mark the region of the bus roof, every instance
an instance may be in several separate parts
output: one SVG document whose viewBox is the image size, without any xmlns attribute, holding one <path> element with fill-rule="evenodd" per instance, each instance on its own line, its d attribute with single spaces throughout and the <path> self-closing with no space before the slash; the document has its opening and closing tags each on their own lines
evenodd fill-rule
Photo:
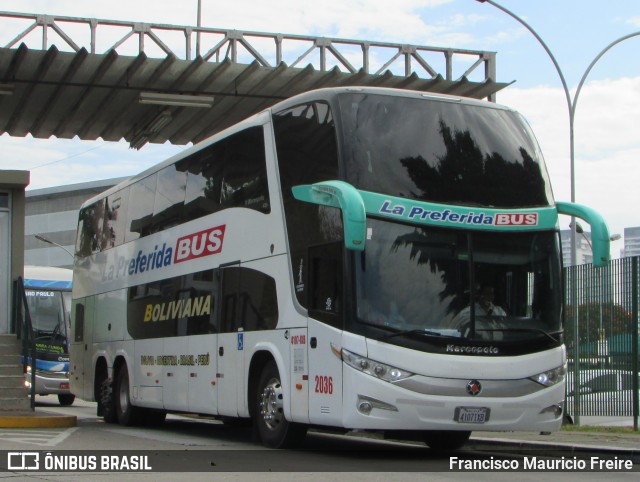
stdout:
<svg viewBox="0 0 640 482">
<path fill-rule="evenodd" d="M 25 288 L 30 288 L 34 289 L 38 288 L 42 289 L 69 290 L 72 288 L 72 281 L 73 271 L 69 269 L 56 267 L 42 266 L 25 265 L 24 270 L 24 282 Z"/>
<path fill-rule="evenodd" d="M 309 101 L 318 100 L 328 100 L 342 93 L 361 93 L 366 94 L 389 95 L 401 97 L 414 97 L 479 106 L 504 110 L 514 110 L 506 106 L 487 101 L 464 97 L 421 91 L 382 87 L 351 87 L 332 87 L 313 90 L 296 95 L 284 100 L 233 125 L 155 165 L 90 198 L 83 203 L 82 207 L 88 206 L 115 193 L 128 186 L 160 170 L 165 167 L 173 164 L 195 152 L 235 132 L 257 123 L 259 118 L 265 115 L 265 111 L 278 112 Z"/>
</svg>

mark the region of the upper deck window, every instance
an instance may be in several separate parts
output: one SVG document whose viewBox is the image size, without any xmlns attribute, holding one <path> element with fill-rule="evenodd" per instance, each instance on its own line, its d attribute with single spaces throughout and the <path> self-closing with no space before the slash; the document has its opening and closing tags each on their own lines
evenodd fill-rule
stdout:
<svg viewBox="0 0 640 482">
<path fill-rule="evenodd" d="M 342 125 L 343 161 L 347 180 L 359 189 L 419 200 L 453 204 L 501 207 L 520 207 L 547 206 L 553 203 L 549 179 L 538 147 L 527 125 L 517 113 L 503 109 L 423 98 L 362 94 L 344 94 L 339 97 Z"/>
<path fill-rule="evenodd" d="M 227 208 L 240 207 L 270 214 L 271 207 L 268 188 L 264 135 L 262 126 L 254 126 L 226 137 L 195 152 L 185 158 L 133 183 L 109 196 L 81 209 L 79 218 L 76 254 L 83 257 L 123 244 Z"/>
</svg>

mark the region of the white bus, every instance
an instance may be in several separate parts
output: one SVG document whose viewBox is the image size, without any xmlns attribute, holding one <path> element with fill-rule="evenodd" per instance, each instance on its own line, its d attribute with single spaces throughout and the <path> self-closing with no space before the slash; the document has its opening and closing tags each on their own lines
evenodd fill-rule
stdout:
<svg viewBox="0 0 640 482">
<path fill-rule="evenodd" d="M 566 352 L 563 337 L 562 284 L 558 213 L 576 215 L 591 223 L 595 262 L 604 264 L 608 256 L 608 231 L 600 216 L 583 206 L 555 202 L 540 151 L 527 125 L 515 111 L 487 102 L 411 91 L 376 88 L 334 88 L 309 92 L 283 101 L 86 202 L 80 210 L 74 274 L 71 359 L 72 391 L 86 400 L 98 400 L 98 411 L 107 421 L 125 424 L 162 420 L 167 411 L 214 415 L 224 420 L 251 419 L 264 445 L 281 448 L 299 442 L 309 427 L 404 432 L 407 437 L 420 436 L 429 446 L 448 450 L 463 445 L 473 430 L 557 430 L 562 422 L 565 393 Z M 485 286 L 493 290 L 495 312 L 483 311 Z"/>
<path fill-rule="evenodd" d="M 24 270 L 24 285 L 26 298 L 35 338 L 36 350 L 35 379 L 35 395 L 57 395 L 60 404 L 66 406 L 74 404 L 75 396 L 70 392 L 69 379 L 69 340 L 72 281 L 73 270 L 55 267 L 25 265 Z M 30 389 L 32 381 L 31 365 L 27 363 L 27 370 L 25 374 L 25 385 Z"/>
</svg>

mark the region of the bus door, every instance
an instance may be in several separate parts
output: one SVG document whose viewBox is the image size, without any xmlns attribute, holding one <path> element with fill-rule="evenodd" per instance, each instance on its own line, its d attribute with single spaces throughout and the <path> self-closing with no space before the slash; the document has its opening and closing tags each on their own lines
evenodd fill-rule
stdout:
<svg viewBox="0 0 640 482">
<path fill-rule="evenodd" d="M 342 360 L 336 355 L 342 347 L 343 296 L 342 285 L 342 242 L 335 242 L 309 248 L 309 318 L 308 322 L 309 392 L 309 423 L 340 425 L 342 417 Z"/>
<path fill-rule="evenodd" d="M 93 388 L 93 365 L 91 344 L 93 340 L 92 330 L 94 313 L 94 297 L 88 297 L 75 300 L 72 308 L 73 318 L 73 330 L 71 334 L 70 353 L 70 388 L 72 393 L 86 400 L 92 400 L 94 397 Z"/>
<path fill-rule="evenodd" d="M 240 281 L 241 273 L 240 262 L 222 267 L 220 271 L 221 288 L 220 307 L 220 333 L 218 337 L 217 362 L 217 395 L 218 415 L 238 416 L 238 400 L 243 399 L 238 397 L 238 392 L 244 388 L 244 335 L 240 310 L 242 294 L 240 288 Z"/>
</svg>

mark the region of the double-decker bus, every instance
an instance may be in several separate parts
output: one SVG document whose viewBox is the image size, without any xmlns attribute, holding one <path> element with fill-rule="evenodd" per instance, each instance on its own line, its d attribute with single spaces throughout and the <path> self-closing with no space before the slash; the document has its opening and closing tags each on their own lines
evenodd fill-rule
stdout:
<svg viewBox="0 0 640 482">
<path fill-rule="evenodd" d="M 86 202 L 80 210 L 75 260 L 71 357 L 72 391 L 84 399 L 98 401 L 98 411 L 107 421 L 127 424 L 162 420 L 167 411 L 214 415 L 225 421 L 251 419 L 264 445 L 283 448 L 300 442 L 308 427 L 385 431 L 420 437 L 432 448 L 451 449 L 463 445 L 472 431 L 558 430 L 563 417 L 567 358 L 563 336 L 562 286 L 559 214 L 578 216 L 591 223 L 595 263 L 606 263 L 609 251 L 607 226 L 593 210 L 575 204 L 555 202 L 542 155 L 527 124 L 518 113 L 493 103 L 413 91 L 373 88 L 332 88 L 309 92 L 283 101 Z M 497 309 L 484 311 L 487 301 Z"/>
<path fill-rule="evenodd" d="M 75 398 L 69 387 L 69 344 L 70 316 L 72 289 L 72 270 L 63 268 L 25 265 L 24 270 L 24 288 L 36 344 L 35 377 L 35 395 L 57 395 L 60 404 L 66 406 L 73 404 Z M 31 388 L 32 379 L 31 364 L 26 364 L 25 383 L 27 388 Z"/>
</svg>

